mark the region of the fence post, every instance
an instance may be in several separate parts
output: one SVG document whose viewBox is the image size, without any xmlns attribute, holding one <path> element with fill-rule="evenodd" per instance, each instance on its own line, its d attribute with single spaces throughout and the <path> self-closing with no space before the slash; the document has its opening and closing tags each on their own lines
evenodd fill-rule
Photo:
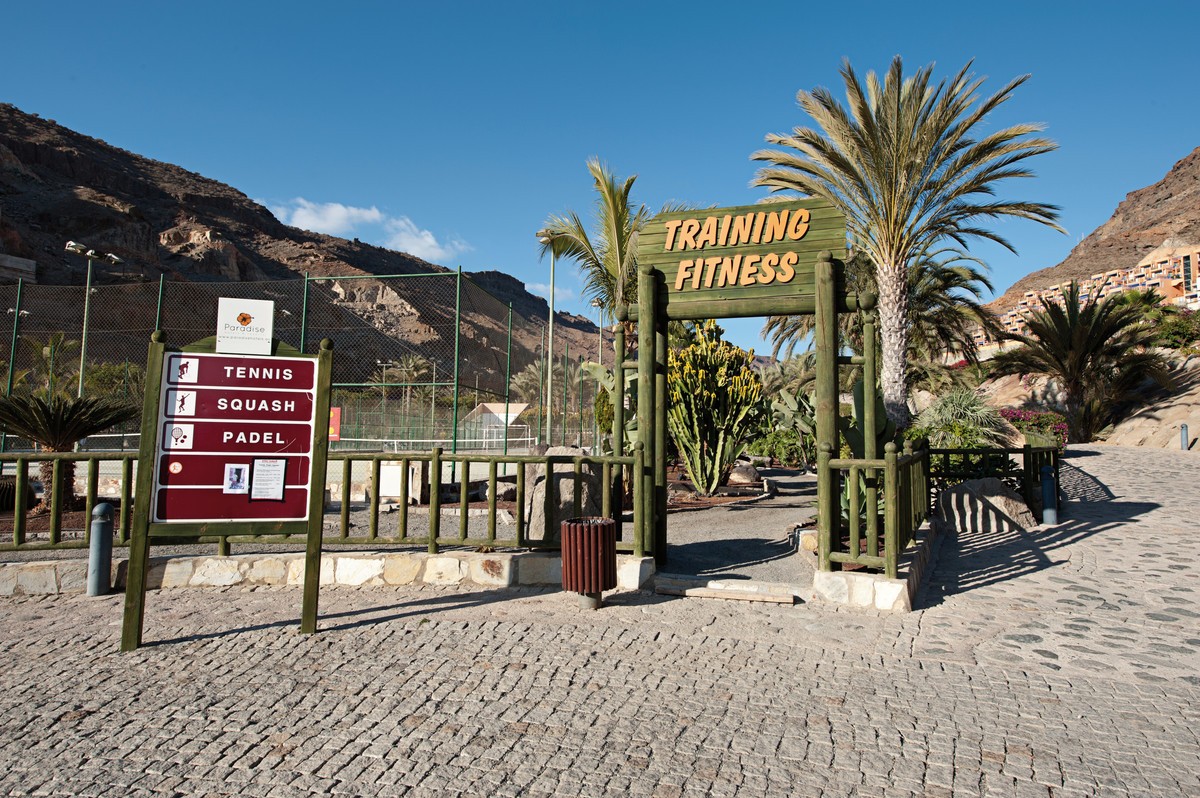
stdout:
<svg viewBox="0 0 1200 798">
<path fill-rule="evenodd" d="M 833 447 L 829 442 L 822 442 L 818 449 L 817 475 L 819 500 L 818 505 L 818 545 L 819 571 L 832 571 L 830 556 L 835 538 L 835 525 L 839 524 L 832 511 L 832 505 L 827 499 L 837 487 L 835 478 L 829 463 L 832 458 Z"/>
<path fill-rule="evenodd" d="M 1181 449 L 1185 451 L 1189 450 L 1189 440 L 1190 442 L 1188 425 L 1185 423 L 1181 425 Z"/>
<path fill-rule="evenodd" d="M 95 506 L 92 512 L 87 580 L 87 596 L 107 595 L 111 588 L 111 561 L 113 537 L 113 509 L 110 503 L 102 502 Z"/>
<path fill-rule="evenodd" d="M 440 529 L 441 462 L 442 448 L 435 446 L 432 450 L 430 465 L 430 490 L 428 552 L 433 555 L 439 552 L 437 539 Z"/>
<path fill-rule="evenodd" d="M 897 448 L 895 442 L 888 442 L 885 447 L 885 574 L 888 578 L 897 579 L 897 563 L 899 550 L 900 500 L 898 488 L 899 484 L 897 460 Z"/>
<path fill-rule="evenodd" d="M 633 493 L 633 518 L 634 556 L 643 558 L 645 551 L 645 528 L 646 524 L 645 511 L 641 497 L 641 493 L 644 488 L 644 482 L 641 478 L 644 469 L 643 450 L 643 444 L 640 440 L 634 444 L 633 453 L 634 461 L 632 471 L 635 477 L 632 483 Z"/>
</svg>

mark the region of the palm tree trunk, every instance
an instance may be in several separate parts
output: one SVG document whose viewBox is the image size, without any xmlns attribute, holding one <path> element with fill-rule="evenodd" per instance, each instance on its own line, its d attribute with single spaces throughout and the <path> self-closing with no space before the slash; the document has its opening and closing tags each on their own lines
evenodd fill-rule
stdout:
<svg viewBox="0 0 1200 798">
<path fill-rule="evenodd" d="M 904 265 L 880 264 L 877 282 L 879 290 L 879 323 L 882 345 L 881 384 L 884 404 L 888 418 L 900 429 L 908 428 L 910 417 L 907 404 L 906 366 L 909 332 L 907 321 L 909 309 L 909 297 L 906 271 Z"/>
</svg>

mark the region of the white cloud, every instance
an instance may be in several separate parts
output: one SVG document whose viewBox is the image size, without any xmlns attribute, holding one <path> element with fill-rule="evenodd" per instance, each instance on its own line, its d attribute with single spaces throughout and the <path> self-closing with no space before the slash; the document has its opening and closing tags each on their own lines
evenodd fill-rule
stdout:
<svg viewBox="0 0 1200 798">
<path fill-rule="evenodd" d="M 277 215 L 287 224 L 311 231 L 341 236 L 347 235 L 363 224 L 378 224 L 384 220 L 384 215 L 376 207 L 362 208 L 335 203 L 314 203 L 303 198 L 296 198 L 287 206 L 274 209 Z"/>
<path fill-rule="evenodd" d="M 389 248 L 407 252 L 417 257 L 433 262 L 450 258 L 457 254 L 471 249 L 467 243 L 457 239 L 443 243 L 439 242 L 431 231 L 421 229 L 407 216 L 388 218 L 383 225 L 388 235 L 384 245 Z"/>
<path fill-rule="evenodd" d="M 564 287 L 556 284 L 554 292 L 556 304 L 575 299 L 575 292 L 568 287 Z M 531 283 L 526 285 L 526 289 L 530 292 L 536 295 L 544 298 L 548 298 L 550 291 L 550 285 L 541 283 Z"/>
<path fill-rule="evenodd" d="M 316 203 L 303 198 L 296 198 L 288 202 L 267 207 L 285 224 L 316 232 L 346 237 L 353 237 L 413 255 L 432 262 L 445 261 L 460 253 L 472 250 L 468 243 L 457 238 L 441 242 L 432 231 L 421 228 L 407 216 L 389 216 L 374 206 L 367 208 L 335 203 Z"/>
</svg>

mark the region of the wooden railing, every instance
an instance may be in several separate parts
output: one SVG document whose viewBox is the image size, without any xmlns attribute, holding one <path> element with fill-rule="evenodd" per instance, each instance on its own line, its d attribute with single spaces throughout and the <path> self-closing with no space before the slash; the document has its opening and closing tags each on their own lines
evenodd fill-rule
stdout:
<svg viewBox="0 0 1200 798">
<path fill-rule="evenodd" d="M 90 526 L 85 519 L 83 540 L 63 540 L 62 533 L 64 501 L 51 501 L 48 537 L 43 541 L 27 541 L 28 488 L 31 463 L 52 462 L 52 486 L 63 485 L 67 463 L 87 464 L 84 508 L 89 511 L 98 501 L 100 463 L 111 462 L 120 464 L 119 510 L 115 522 L 117 544 L 127 543 L 132 502 L 133 465 L 137 458 L 136 453 L 77 452 L 72 453 L 28 453 L 0 455 L 0 470 L 6 476 L 15 476 L 15 492 L 11 536 L 0 546 L 0 550 L 83 547 L 87 545 Z M 62 495 L 72 500 L 74 496 L 73 486 L 67 486 L 52 494 L 50 486 L 43 486 L 45 495 Z"/>
<path fill-rule="evenodd" d="M 1045 465 L 1052 468 L 1055 489 L 1052 493 L 1055 503 L 1054 509 L 1058 509 L 1058 491 L 1060 462 L 1062 451 L 1058 446 L 1026 446 L 1019 448 L 954 449 L 940 448 L 930 450 L 929 469 L 930 485 L 935 494 L 964 481 L 989 477 L 1001 479 L 1018 491 L 1031 508 L 1042 502 L 1042 470 Z"/>
<path fill-rule="evenodd" d="M 888 443 L 882 459 L 835 459 L 829 451 L 820 453 L 818 468 L 828 476 L 835 491 L 840 487 L 840 512 L 835 512 L 832 498 L 820 509 L 819 530 L 819 566 L 821 570 L 832 570 L 835 563 L 856 565 L 881 571 L 890 578 L 896 578 L 900 555 L 915 541 L 916 533 L 930 512 L 930 496 L 927 467 L 929 452 L 924 448 L 914 451 L 907 442 L 902 453 L 894 443 Z"/>
<path fill-rule="evenodd" d="M 583 468 L 599 469 L 601 515 L 614 518 L 621 529 L 623 511 L 621 497 L 613 495 L 614 476 L 627 466 L 633 475 L 642 474 L 645 463 L 640 444 L 631 456 L 581 456 L 445 454 L 438 448 L 429 453 L 402 454 L 336 451 L 328 456 L 331 474 L 341 462 L 340 505 L 333 531 L 324 533 L 324 544 L 424 544 L 432 554 L 442 546 L 493 546 L 523 548 L 559 548 L 552 525 L 559 503 L 557 478 L 548 479 L 544 497 L 544 529 L 527 531 L 526 498 L 532 486 L 526 484 L 526 465 L 540 466 L 539 473 L 554 473 L 554 465 L 572 467 L 563 479 L 573 482 L 573 516 L 582 513 Z M 63 502 L 52 502 L 48 535 L 38 540 L 27 540 L 28 489 L 31 464 L 53 461 L 53 485 L 63 484 L 65 463 L 87 464 L 87 485 L 84 508 L 90 511 L 103 498 L 98 492 L 100 463 L 120 463 L 115 544 L 125 545 L 129 537 L 136 453 L 77 452 L 0 454 L 2 473 L 16 478 L 12 536 L 0 544 L 0 550 L 74 548 L 88 545 L 89 524 L 84 521 L 82 538 L 64 540 L 62 532 Z M 653 547 L 643 518 L 642 479 L 632 478 L 632 539 L 618 543 L 618 550 L 641 556 Z M 483 536 L 468 535 L 472 466 L 487 468 L 486 530 Z M 394 528 L 381 528 L 380 470 L 384 461 L 400 463 L 401 475 L 398 500 L 393 506 Z M 515 521 L 512 536 L 497 535 L 499 471 L 515 468 Z M 366 508 L 368 518 L 366 534 L 352 534 L 352 476 L 355 463 L 366 463 L 370 470 Z M 443 511 L 443 470 L 449 463 L 457 477 L 457 516 L 457 530 L 445 535 Z M 413 462 L 429 464 L 429 503 L 418 508 L 410 507 L 408 469 Z M 229 543 L 260 543 L 289 542 L 288 536 L 238 536 L 225 538 L 198 538 L 217 543 L 219 553 L 227 553 Z M 429 515 L 427 532 L 409 535 L 409 516 L 418 513 Z M 59 492 L 73 497 L 73 485 Z"/>
</svg>

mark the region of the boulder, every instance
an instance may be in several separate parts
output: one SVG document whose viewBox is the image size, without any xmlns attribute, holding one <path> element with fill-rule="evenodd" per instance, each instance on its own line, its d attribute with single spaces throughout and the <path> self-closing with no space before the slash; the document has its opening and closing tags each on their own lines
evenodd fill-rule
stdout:
<svg viewBox="0 0 1200 798">
<path fill-rule="evenodd" d="M 936 519 L 962 533 L 996 532 L 1001 531 L 1025 531 L 1037 526 L 1037 522 L 1022 498 L 997 478 L 985 478 L 961 483 L 940 493 L 935 514 Z"/>
<path fill-rule="evenodd" d="M 762 479 L 760 474 L 755 466 L 747 462 L 739 461 L 734 466 L 730 473 L 726 484 L 732 486 L 756 484 L 760 483 Z"/>
<path fill-rule="evenodd" d="M 600 468 L 585 463 L 577 481 L 573 462 L 554 463 L 552 474 L 555 502 L 555 508 L 545 541 L 554 544 L 559 542 L 562 521 L 578 516 L 598 516 L 601 512 L 602 481 Z M 542 540 L 546 524 L 546 468 L 539 464 L 526 464 L 526 516 L 529 520 L 528 535 L 529 540 Z M 549 447 L 544 453 L 551 456 L 562 455 L 573 457 L 582 455 L 582 450 L 575 447 Z M 580 493 L 580 505 L 578 514 L 574 508 L 574 492 L 578 481 Z"/>
</svg>

